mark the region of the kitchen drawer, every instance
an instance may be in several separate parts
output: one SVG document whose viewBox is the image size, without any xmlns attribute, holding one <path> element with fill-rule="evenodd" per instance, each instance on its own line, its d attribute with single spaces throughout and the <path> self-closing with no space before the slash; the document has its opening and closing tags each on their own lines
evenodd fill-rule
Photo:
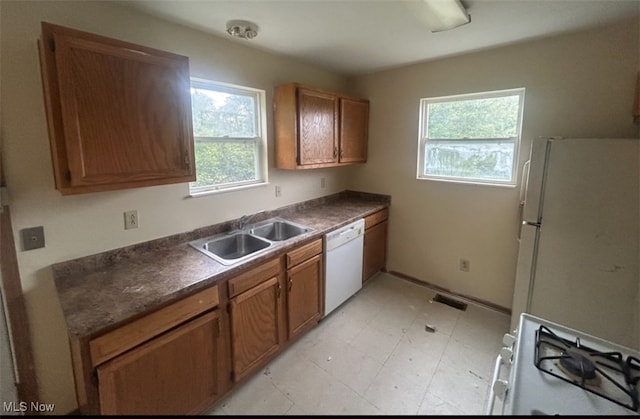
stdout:
<svg viewBox="0 0 640 419">
<path fill-rule="evenodd" d="M 280 274 L 281 268 L 281 262 L 280 257 L 264 263 L 259 266 L 234 277 L 228 281 L 228 293 L 230 298 L 250 289 L 264 281 Z"/>
<path fill-rule="evenodd" d="M 388 209 L 386 208 L 382 210 L 381 210 L 366 217 L 365 218 L 365 230 L 387 219 L 388 217 Z"/>
<path fill-rule="evenodd" d="M 304 261 L 317 254 L 322 253 L 322 237 L 308 244 L 302 246 L 292 251 L 287 253 L 287 269 L 288 269 Z"/>
<path fill-rule="evenodd" d="M 91 362 L 94 367 L 160 334 L 206 311 L 218 306 L 219 302 L 218 286 L 213 286 L 183 299 L 94 339 L 90 343 Z"/>
</svg>

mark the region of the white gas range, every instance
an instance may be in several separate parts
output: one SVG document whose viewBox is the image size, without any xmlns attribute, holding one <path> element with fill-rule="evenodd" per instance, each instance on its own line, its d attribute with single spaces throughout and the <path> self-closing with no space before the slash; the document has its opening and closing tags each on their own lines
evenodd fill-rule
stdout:
<svg viewBox="0 0 640 419">
<path fill-rule="evenodd" d="M 640 415 L 639 397 L 640 387 L 640 352 L 598 338 L 528 314 L 522 314 L 515 334 L 506 334 L 503 340 L 504 345 L 497 358 L 487 404 L 485 408 L 485 414 L 520 415 Z"/>
</svg>

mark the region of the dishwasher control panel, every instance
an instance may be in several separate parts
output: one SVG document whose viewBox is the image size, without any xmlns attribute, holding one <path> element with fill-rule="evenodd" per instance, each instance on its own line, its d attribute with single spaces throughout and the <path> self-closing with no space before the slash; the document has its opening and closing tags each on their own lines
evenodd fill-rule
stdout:
<svg viewBox="0 0 640 419">
<path fill-rule="evenodd" d="M 364 234 L 364 225 L 365 227 L 364 219 L 360 219 L 352 223 L 329 233 L 325 237 L 325 247 L 327 251 L 340 246 Z"/>
</svg>

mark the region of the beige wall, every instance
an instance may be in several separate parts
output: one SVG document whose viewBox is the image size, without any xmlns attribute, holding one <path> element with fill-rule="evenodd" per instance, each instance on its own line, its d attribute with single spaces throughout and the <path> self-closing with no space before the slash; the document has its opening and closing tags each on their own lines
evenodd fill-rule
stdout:
<svg viewBox="0 0 640 419">
<path fill-rule="evenodd" d="M 283 57 L 261 52 L 238 43 L 215 37 L 134 12 L 113 2 L 15 2 L 3 0 L 1 22 L 2 95 L 1 99 L 3 152 L 15 234 L 25 227 L 44 226 L 46 248 L 21 252 L 20 241 L 16 236 L 19 264 L 34 341 L 36 365 L 43 403 L 57 403 L 57 413 L 66 413 L 76 407 L 65 327 L 50 270 L 51 264 L 209 225 L 263 209 L 270 209 L 340 191 L 345 189 L 345 169 L 292 172 L 273 169 L 272 124 L 269 123 L 270 185 L 242 191 L 197 198 L 187 198 L 188 184 L 180 184 L 64 197 L 55 190 L 45 116 L 36 42 L 42 20 L 189 56 L 192 76 L 266 89 L 268 103 L 272 103 L 273 86 L 294 81 L 334 90 L 342 90 L 346 85 L 343 77 Z M 125 231 L 123 227 L 123 211 L 138 209 L 140 222 L 139 229 Z M 274 184 L 281 185 L 282 197 L 275 198 Z M 320 189 L 320 177 L 326 177 L 326 189 Z M 268 121 L 272 120 L 271 109 L 268 105 Z"/>
<path fill-rule="evenodd" d="M 352 79 L 356 92 L 371 100 L 369 159 L 367 165 L 357 168 L 351 186 L 355 189 L 392 194 L 388 268 L 465 295 L 472 296 L 507 308 L 511 307 L 517 250 L 516 231 L 520 184 L 515 188 L 508 188 L 416 180 L 419 98 L 433 97 L 522 87 L 526 88 L 519 174 L 529 149 L 531 139 L 542 136 L 587 137 L 638 137 L 638 127 L 633 125 L 631 115 L 634 85 L 639 63 L 640 37 L 638 19 L 613 26 L 514 45 L 396 69 Z M 459 258 L 470 259 L 470 272 L 459 271 Z"/>
</svg>

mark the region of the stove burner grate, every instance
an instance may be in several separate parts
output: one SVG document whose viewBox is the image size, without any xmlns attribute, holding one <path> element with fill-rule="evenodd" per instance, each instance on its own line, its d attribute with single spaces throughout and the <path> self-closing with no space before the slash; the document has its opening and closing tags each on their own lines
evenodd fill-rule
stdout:
<svg viewBox="0 0 640 419">
<path fill-rule="evenodd" d="M 586 356 L 579 352 L 568 349 L 563 351 L 559 361 L 561 366 L 572 375 L 584 380 L 591 380 L 596 378 L 596 366 L 594 362 L 590 360 L 588 356 Z"/>
<path fill-rule="evenodd" d="M 640 359 L 630 356 L 625 360 L 620 352 L 600 352 L 582 345 L 579 338 L 573 341 L 559 337 L 547 327 L 541 325 L 536 332 L 535 365 L 539 370 L 551 375 L 571 384 L 576 385 L 588 391 L 633 411 L 639 411 L 639 404 L 637 384 L 640 380 Z M 626 396 L 616 398 L 602 389 L 601 381 L 611 384 Z M 550 361 L 566 374 L 559 374 L 549 367 Z M 546 352 L 554 352 L 549 357 Z"/>
</svg>

